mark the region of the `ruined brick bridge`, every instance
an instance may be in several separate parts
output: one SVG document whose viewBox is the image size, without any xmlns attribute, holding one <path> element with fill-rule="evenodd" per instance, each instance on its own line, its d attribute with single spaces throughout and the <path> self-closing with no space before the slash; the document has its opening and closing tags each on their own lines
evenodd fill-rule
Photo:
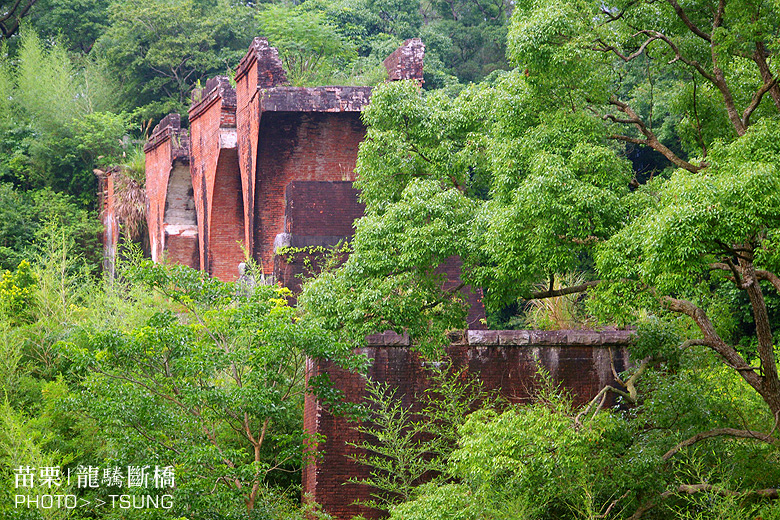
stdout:
<svg viewBox="0 0 780 520">
<path fill-rule="evenodd" d="M 352 236 L 354 220 L 364 213 L 352 184 L 358 148 L 366 133 L 359 113 L 369 102 L 372 88 L 330 86 L 303 88 L 287 86 L 286 73 L 276 51 L 264 38 L 255 38 L 237 69 L 234 89 L 227 77 L 216 77 L 192 93 L 188 130 L 182 128 L 179 114 L 170 114 L 158 124 L 145 146 L 146 164 L 147 218 L 152 259 L 188 265 L 228 282 L 236 279 L 245 250 L 259 263 L 266 278 L 297 291 L 298 274 L 304 271 L 305 257 L 291 260 L 276 253 L 280 247 L 332 246 Z M 612 361 L 617 372 L 624 370 L 628 363 L 625 347 L 631 338 L 627 331 L 481 331 L 484 313 L 479 291 L 463 290 L 470 307 L 467 335 L 446 349 L 454 367 L 481 378 L 487 390 L 498 389 L 509 401 L 524 402 L 533 390 L 539 363 L 581 402 L 590 399 L 606 384 L 614 384 Z M 369 497 L 370 489 L 346 481 L 368 476 L 368 469 L 350 460 L 355 450 L 347 443 L 361 443 L 361 436 L 344 418 L 334 417 L 310 396 L 306 399 L 304 423 L 307 433 L 324 435 L 326 441 L 315 449 L 322 454 L 304 468 L 303 492 L 321 504 L 324 510 L 340 520 L 359 515 L 377 519 L 378 512 L 353 503 Z M 406 406 L 414 407 L 414 398 L 429 385 L 422 360 L 411 350 L 406 337 L 387 333 L 370 337 L 363 353 L 373 360 L 368 373 L 370 378 L 393 385 Z M 389 80 L 423 80 L 424 44 L 418 39 L 408 40 L 385 60 Z M 365 390 L 362 376 L 309 360 L 309 375 L 325 372 L 350 401 L 360 401 Z M 113 212 L 113 180 L 110 171 L 102 180 L 107 259 L 114 258 L 120 231 L 119 223 Z M 455 257 L 440 267 L 453 285 L 457 284 L 461 266 Z"/>
</svg>

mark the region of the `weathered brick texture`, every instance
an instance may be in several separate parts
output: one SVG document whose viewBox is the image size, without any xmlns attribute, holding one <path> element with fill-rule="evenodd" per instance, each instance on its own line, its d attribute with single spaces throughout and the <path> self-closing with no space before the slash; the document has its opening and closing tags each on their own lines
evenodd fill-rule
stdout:
<svg viewBox="0 0 780 520">
<path fill-rule="evenodd" d="M 466 341 L 448 347 L 446 353 L 455 369 L 465 369 L 465 374 L 479 377 L 486 390 L 498 390 L 503 397 L 514 403 L 528 402 L 539 381 L 536 375 L 539 364 L 547 370 L 555 381 L 573 392 L 576 403 L 581 404 L 591 399 L 605 384 L 615 384 L 611 364 L 613 359 L 618 373 L 628 367 L 627 347 L 631 337 L 630 331 L 590 332 L 586 331 L 469 331 Z M 369 499 L 371 490 L 365 486 L 346 483 L 351 478 L 366 478 L 369 470 L 349 459 L 357 451 L 347 443 L 359 443 L 365 440 L 354 428 L 355 424 L 342 417 L 333 416 L 310 396 L 305 403 L 304 424 L 307 433 L 324 435 L 326 440 L 314 449 L 320 455 L 310 460 L 303 472 L 303 492 L 336 518 L 346 520 L 360 513 L 367 518 L 382 518 L 378 511 L 354 504 L 356 500 Z M 387 383 L 396 390 L 405 407 L 415 409 L 418 396 L 430 385 L 424 361 L 408 345 L 408 338 L 391 333 L 370 336 L 368 346 L 359 351 L 372 360 L 367 376 L 375 381 Z M 337 389 L 343 391 L 348 401 L 360 402 L 365 396 L 364 377 L 335 367 L 330 363 L 309 361 L 308 376 L 327 373 Z"/>
<path fill-rule="evenodd" d="M 237 155 L 234 150 L 222 150 L 218 163 L 212 203 L 209 245 L 209 271 L 211 275 L 223 280 L 232 281 L 239 277 L 238 266 L 245 258 L 242 248 L 244 236 L 243 231 L 243 204 L 240 174 L 237 161 Z"/>
<path fill-rule="evenodd" d="M 327 254 L 311 254 L 319 245 L 328 249 L 349 239 L 354 232 L 353 224 L 355 220 L 363 215 L 364 207 L 358 200 L 358 192 L 349 181 L 293 181 L 288 184 L 285 191 L 285 212 L 283 218 L 283 232 L 277 235 L 274 244 L 274 279 L 297 294 L 303 276 L 309 276 L 319 268 L 320 262 L 327 258 Z M 275 251 L 284 246 L 294 248 L 297 252 L 281 256 Z"/>
<path fill-rule="evenodd" d="M 244 259 L 240 244 L 243 240 L 243 205 L 240 174 L 237 163 L 236 94 L 226 77 L 219 76 L 207 82 L 205 88 L 193 92 L 193 103 L 189 110 L 191 141 L 191 172 L 200 241 L 199 261 L 201 268 L 214 276 L 227 281 L 235 280 L 238 276 L 237 266 Z"/>
<path fill-rule="evenodd" d="M 104 226 L 102 240 L 104 250 L 103 269 L 110 277 L 114 276 L 120 229 L 115 207 L 115 192 L 114 185 L 113 170 L 104 171 L 96 170 L 98 178 L 98 202 L 101 209 L 100 217 Z"/>
<path fill-rule="evenodd" d="M 287 77 L 276 49 L 269 46 L 266 38 L 255 38 L 246 54 L 239 64 L 236 74 L 236 122 L 238 137 L 239 166 L 241 173 L 244 208 L 244 241 L 249 251 L 254 250 L 254 209 L 257 155 L 261 114 L 260 104 L 261 98 L 259 90 L 287 84 Z"/>
<path fill-rule="evenodd" d="M 184 219 L 182 212 L 193 207 L 191 183 L 189 176 L 189 138 L 186 130 L 181 129 L 179 114 L 169 114 L 155 128 L 144 148 L 146 159 L 146 174 L 147 220 L 151 254 L 153 261 L 161 261 L 164 251 L 168 251 L 172 261 L 180 261 L 192 257 L 189 253 L 193 244 L 198 242 L 197 230 L 194 226 L 194 218 Z M 197 262 L 193 264 L 187 260 L 186 265 L 198 266 Z"/>
<path fill-rule="evenodd" d="M 268 112 L 263 114 L 260 129 L 254 223 L 254 257 L 261 263 L 266 274 L 271 274 L 274 263 L 274 245 L 277 235 L 284 232 L 286 202 L 285 193 L 288 185 L 294 181 L 352 181 L 359 143 L 364 138 L 364 129 L 357 112 L 326 113 Z"/>
<path fill-rule="evenodd" d="M 371 87 L 331 86 L 309 88 L 288 86 L 287 76 L 277 52 L 264 38 L 255 38 L 237 68 L 235 90 L 230 87 L 228 77 L 218 77 L 208 80 L 204 88 L 194 90 L 189 111 L 190 132 L 189 148 L 182 144 L 185 138 L 177 115 L 172 114 L 161 122 L 147 145 L 147 167 L 150 208 L 148 214 L 153 260 L 158 261 L 166 250 L 171 260 L 200 268 L 219 278 L 231 280 L 236 278 L 238 263 L 243 260 L 242 246 L 261 264 L 265 274 L 274 275 L 279 264 L 274 258 L 274 246 L 277 236 L 285 232 L 286 188 L 293 181 L 352 181 L 359 144 L 366 134 L 358 113 L 370 102 Z M 386 62 L 391 79 L 422 78 L 423 44 L 418 38 L 406 41 Z M 309 220 L 311 226 L 345 228 L 338 231 L 295 232 L 297 236 L 352 236 L 351 223 L 334 214 L 335 221 Z M 176 160 L 182 163 L 189 160 L 191 189 L 180 189 L 185 181 L 179 175 L 171 186 L 168 182 Z M 352 220 L 358 216 L 354 200 L 344 201 L 332 193 L 334 208 L 345 202 Z M 167 210 L 181 217 L 185 209 L 194 209 L 195 219 L 167 222 Z M 286 283 L 298 279 L 293 275 L 279 274 Z M 197 258 L 192 257 L 196 246 Z"/>
<path fill-rule="evenodd" d="M 422 81 L 423 77 L 423 63 L 425 47 L 420 38 L 414 38 L 405 41 L 403 44 L 384 60 L 384 65 L 388 72 L 388 79 L 391 81 L 406 80 L 415 80 Z"/>
<path fill-rule="evenodd" d="M 283 226 L 283 232 L 301 239 L 292 238 L 291 245 L 297 247 L 309 245 L 335 245 L 334 240 L 338 241 L 353 234 L 355 220 L 363 215 L 365 206 L 358 201 L 358 190 L 348 181 L 301 181 L 297 180 L 288 184 L 285 191 L 285 212 Z"/>
<path fill-rule="evenodd" d="M 468 308 L 468 312 L 466 320 L 468 329 L 474 330 L 487 328 L 485 317 L 485 309 L 482 300 L 483 294 L 480 288 L 475 289 L 470 286 L 466 286 L 460 289 L 461 297 L 467 302 Z M 437 272 L 446 274 L 447 279 L 442 288 L 446 291 L 451 290 L 461 284 L 462 260 L 457 255 L 449 258 L 437 267 Z"/>
</svg>

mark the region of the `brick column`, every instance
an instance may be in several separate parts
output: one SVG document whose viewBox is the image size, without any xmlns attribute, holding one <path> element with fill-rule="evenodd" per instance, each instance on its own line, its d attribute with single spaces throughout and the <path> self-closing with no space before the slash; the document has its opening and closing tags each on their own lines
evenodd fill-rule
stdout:
<svg viewBox="0 0 780 520">
<path fill-rule="evenodd" d="M 254 250 L 254 233 L 255 189 L 258 147 L 261 112 L 260 89 L 287 84 L 287 75 L 278 56 L 277 49 L 269 46 L 266 38 L 255 37 L 247 53 L 239 64 L 235 77 L 236 85 L 236 120 L 238 144 L 239 164 L 243 197 L 244 224 L 243 228 L 245 245 L 250 252 Z"/>
<path fill-rule="evenodd" d="M 240 244 L 243 240 L 244 216 L 242 189 L 238 167 L 236 115 L 236 95 L 227 77 L 219 76 L 207 81 L 205 88 L 193 91 L 192 102 L 189 112 L 192 157 L 190 165 L 195 201 L 198 217 L 198 230 L 201 237 L 199 256 L 201 269 L 216 277 L 228 281 L 235 280 L 238 276 L 237 266 L 244 259 Z"/>
<path fill-rule="evenodd" d="M 419 38 L 407 39 L 398 49 L 397 49 L 386 58 L 383 63 L 388 72 L 388 79 L 391 81 L 408 80 L 418 80 L 421 84 L 423 80 L 423 63 L 425 46 Z"/>
<path fill-rule="evenodd" d="M 147 217 L 151 254 L 153 261 L 158 262 L 162 260 L 164 251 L 170 251 L 174 261 L 198 268 L 197 258 L 186 252 L 197 248 L 198 236 L 194 218 L 181 219 L 182 215 L 174 210 L 190 204 L 192 200 L 183 200 L 191 197 L 189 167 L 189 139 L 186 130 L 181 130 L 179 114 L 168 114 L 155 128 L 144 147 L 146 159 L 146 183 Z M 181 200 L 175 201 L 168 196 L 172 181 L 176 187 L 174 197 Z M 174 212 L 168 211 L 169 206 Z"/>
</svg>

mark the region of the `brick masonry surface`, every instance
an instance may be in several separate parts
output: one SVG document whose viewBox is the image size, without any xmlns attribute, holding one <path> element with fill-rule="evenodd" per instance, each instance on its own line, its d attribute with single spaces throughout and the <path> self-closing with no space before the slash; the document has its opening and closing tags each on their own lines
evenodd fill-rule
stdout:
<svg viewBox="0 0 780 520">
<path fill-rule="evenodd" d="M 181 129 L 180 118 L 178 114 L 169 114 L 155 127 L 149 140 L 144 147 L 146 158 L 146 195 L 147 201 L 146 210 L 151 256 L 154 261 L 160 261 L 166 248 L 166 224 L 164 219 L 168 202 L 169 185 L 172 172 L 177 166 L 189 169 L 189 138 L 186 130 Z M 179 258 L 177 248 L 174 244 L 172 251 L 175 258 Z M 181 258 L 187 258 L 186 253 Z M 197 236 L 192 239 L 197 240 Z"/>
<path fill-rule="evenodd" d="M 240 244 L 243 240 L 243 210 L 240 175 L 237 162 L 236 95 L 227 77 L 218 77 L 208 81 L 205 89 L 193 91 L 193 103 L 189 110 L 191 151 L 190 168 L 198 224 L 200 268 L 212 275 L 228 281 L 238 278 L 238 263 L 243 260 Z"/>
<path fill-rule="evenodd" d="M 446 355 L 456 369 L 465 369 L 465 374 L 479 377 L 486 390 L 498 390 L 502 396 L 514 403 L 528 402 L 538 382 L 536 374 L 538 364 L 548 370 L 554 380 L 572 392 L 577 404 L 585 403 L 607 384 L 615 384 L 611 363 L 619 373 L 628 367 L 628 355 L 625 348 L 631 341 L 631 331 L 468 331 L 466 340 L 446 348 Z M 349 519 L 360 513 L 367 518 L 383 518 L 377 511 L 353 503 L 370 498 L 371 489 L 366 486 L 346 483 L 351 478 L 366 478 L 369 469 L 354 462 L 349 457 L 357 452 L 348 443 L 359 443 L 364 440 L 348 419 L 332 415 L 309 395 L 305 402 L 304 426 L 307 433 L 324 435 L 326 440 L 315 449 L 319 455 L 305 467 L 303 475 L 303 492 L 337 519 Z M 367 376 L 395 388 L 405 407 L 415 409 L 416 397 L 428 387 L 426 362 L 409 347 L 408 338 L 392 333 L 369 336 L 368 346 L 358 351 L 372 360 Z M 364 398 L 365 382 L 362 376 L 336 368 L 328 362 L 308 362 L 309 376 L 326 373 L 349 402 L 359 402 Z"/>
<path fill-rule="evenodd" d="M 423 60 L 425 47 L 420 39 L 415 38 L 406 41 L 388 57 L 384 61 L 384 65 L 388 72 L 389 79 L 392 81 L 414 79 L 421 80 L 423 76 Z"/>
<path fill-rule="evenodd" d="M 364 139 L 365 131 L 357 112 L 270 112 L 264 114 L 261 121 L 255 192 L 254 241 L 253 255 L 263 267 L 265 274 L 271 274 L 274 266 L 274 245 L 277 235 L 284 232 L 285 216 L 288 206 L 286 195 L 288 185 L 294 181 L 353 181 L 355 165 L 359 143 Z M 309 223 L 321 229 L 329 227 L 342 228 L 346 227 L 343 221 L 328 223 L 324 218 L 319 222 L 311 218 Z M 343 196 L 330 189 L 322 195 L 336 197 L 322 202 L 333 208 Z M 335 213 L 332 208 L 329 212 L 339 220 L 347 213 Z M 305 206 L 307 201 L 296 197 L 296 205 Z M 349 205 L 354 207 L 355 202 L 350 200 Z M 352 236 L 351 229 L 347 235 Z M 312 235 L 317 231 L 306 233 Z"/>
<path fill-rule="evenodd" d="M 288 228 L 295 227 L 292 241 L 332 245 L 353 235 L 352 222 L 363 213 L 352 188 L 326 189 L 321 193 L 301 189 L 299 194 L 287 194 L 288 186 L 296 182 L 352 182 L 359 145 L 366 135 L 359 113 L 369 103 L 372 87 L 354 86 L 291 87 L 276 49 L 270 46 L 265 38 L 255 38 L 237 68 L 234 89 L 228 77 L 218 76 L 207 81 L 204 88 L 193 90 L 189 118 L 189 136 L 182 128 L 178 114 L 171 114 L 161 121 L 146 146 L 148 218 L 153 259 L 188 264 L 224 280 L 236 280 L 238 264 L 246 251 L 261 265 L 265 275 L 278 275 L 285 285 L 297 287 L 301 270 L 294 266 L 286 270 L 274 255 L 278 235 L 291 234 Z M 407 40 L 386 62 L 390 79 L 422 79 L 423 43 L 418 39 Z M 181 165 L 188 165 L 191 186 L 181 186 L 187 176 L 173 175 Z M 181 222 L 186 210 L 194 209 L 195 221 Z M 321 213 L 302 214 L 297 209 L 308 207 Z M 309 259 L 317 263 L 316 254 Z"/>
<path fill-rule="evenodd" d="M 353 222 L 364 213 L 364 205 L 358 201 L 358 192 L 349 181 L 292 181 L 287 186 L 285 192 L 285 211 L 283 219 L 283 232 L 277 235 L 274 244 L 275 250 L 287 246 L 293 248 L 296 252 L 284 255 L 274 254 L 274 279 L 295 293 L 299 290 L 302 277 L 316 273 L 325 255 L 310 253 L 319 246 L 330 248 L 349 239 L 353 233 Z"/>
</svg>

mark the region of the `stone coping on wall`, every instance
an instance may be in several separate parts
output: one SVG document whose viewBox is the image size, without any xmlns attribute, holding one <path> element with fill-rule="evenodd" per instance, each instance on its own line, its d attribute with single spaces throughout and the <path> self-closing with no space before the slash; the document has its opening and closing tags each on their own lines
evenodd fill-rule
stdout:
<svg viewBox="0 0 780 520">
<path fill-rule="evenodd" d="M 321 87 L 287 87 L 259 88 L 261 95 L 260 112 L 358 112 L 368 105 L 373 87 L 359 86 L 323 86 Z"/>
<path fill-rule="evenodd" d="M 461 339 L 462 344 L 477 346 L 494 346 L 499 345 L 516 346 L 628 346 L 633 342 L 636 332 L 635 330 L 618 329 L 597 331 L 587 330 L 555 330 L 551 331 L 535 330 L 467 330 L 464 343 Z M 410 346 L 410 340 L 408 334 L 400 334 L 390 331 L 384 333 L 371 335 L 366 338 L 368 346 Z"/>
</svg>

